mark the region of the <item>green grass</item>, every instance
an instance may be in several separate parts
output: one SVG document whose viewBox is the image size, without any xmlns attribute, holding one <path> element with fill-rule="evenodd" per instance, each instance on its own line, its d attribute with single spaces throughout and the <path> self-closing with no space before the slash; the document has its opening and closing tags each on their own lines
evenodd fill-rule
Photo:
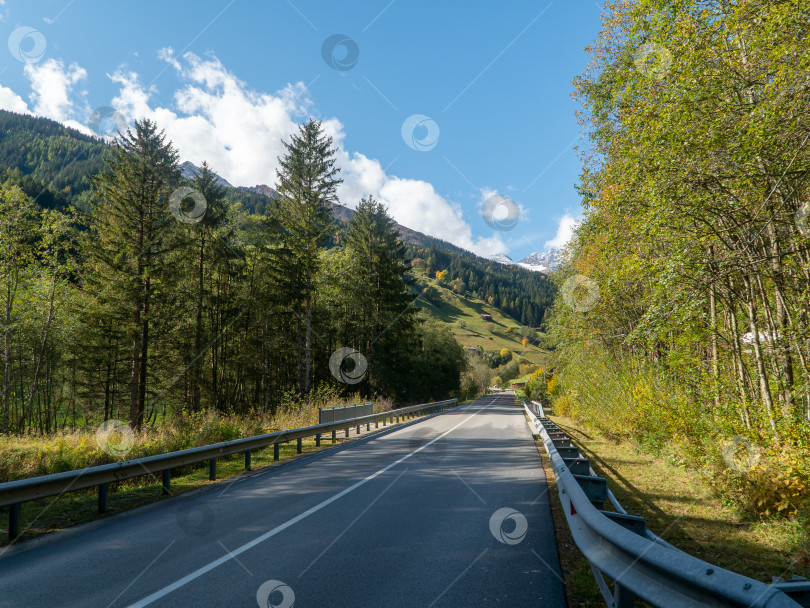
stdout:
<svg viewBox="0 0 810 608">
<path fill-rule="evenodd" d="M 441 296 L 438 302 L 431 302 L 422 296 L 416 303 L 434 317 L 447 324 L 458 342 L 465 346 L 480 346 L 489 351 L 507 348 L 518 358 L 524 358 L 535 365 L 545 365 L 548 352 L 532 344 L 525 348 L 521 342 L 521 335 L 506 331 L 510 327 L 521 328 L 520 322 L 491 305 L 471 295 L 460 296 L 447 287 L 442 285 L 436 280 L 419 275 L 419 280 L 436 288 Z M 493 318 L 491 322 L 482 320 L 480 314 L 489 314 Z"/>
<path fill-rule="evenodd" d="M 790 578 L 792 574 L 810 578 L 810 534 L 805 523 L 797 519 L 777 519 L 749 522 L 740 520 L 732 510 L 712 489 L 697 471 L 672 464 L 664 459 L 646 453 L 629 441 L 621 442 L 605 437 L 576 420 L 552 415 L 551 419 L 567 433 L 585 456 L 589 458 L 596 473 L 606 478 L 610 488 L 627 511 L 645 517 L 649 529 L 680 549 L 705 561 L 767 583 L 771 583 L 771 576 Z M 587 586 L 579 590 L 589 598 Z"/>
</svg>

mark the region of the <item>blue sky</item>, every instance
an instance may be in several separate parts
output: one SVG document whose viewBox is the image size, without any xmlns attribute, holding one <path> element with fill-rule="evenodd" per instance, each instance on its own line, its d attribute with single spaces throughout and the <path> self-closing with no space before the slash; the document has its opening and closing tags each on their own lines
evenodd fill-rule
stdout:
<svg viewBox="0 0 810 608">
<path fill-rule="evenodd" d="M 81 0 L 0 0 L 0 24 L 9 49 L 0 49 L 0 107 L 43 115 L 89 131 L 93 109 L 102 107 L 122 125 L 145 115 L 158 121 L 180 150 L 182 160 L 207 161 L 234 185 L 273 184 L 280 139 L 308 117 L 320 118 L 340 146 L 344 180 L 340 202 L 353 208 L 361 195 L 372 193 L 386 203 L 397 221 L 486 255 L 500 251 L 517 260 L 545 246 L 581 212 L 575 188 L 580 166 L 574 147 L 580 142 L 571 82 L 589 61 L 583 48 L 597 37 L 601 6 L 589 1 L 472 3 L 457 1 L 390 0 L 344 3 L 296 0 L 210 0 L 158 2 L 93 2 Z M 483 204 L 491 196 L 510 198 L 494 206 Z M 481 209 L 494 209 L 496 217 L 487 222 Z"/>
</svg>

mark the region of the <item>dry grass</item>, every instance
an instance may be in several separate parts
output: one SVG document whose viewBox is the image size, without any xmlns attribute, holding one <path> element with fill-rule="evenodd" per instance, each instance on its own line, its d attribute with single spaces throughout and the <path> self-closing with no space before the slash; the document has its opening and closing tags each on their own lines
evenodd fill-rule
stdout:
<svg viewBox="0 0 810 608">
<path fill-rule="evenodd" d="M 810 578 L 810 533 L 798 518 L 751 522 L 740 521 L 732 508 L 716 495 L 699 471 L 677 466 L 643 452 L 629 442 L 618 442 L 584 426 L 581 422 L 566 417 L 550 416 L 575 442 L 598 475 L 606 477 L 610 488 L 628 512 L 647 518 L 648 528 L 683 551 L 719 566 L 767 583 L 771 583 L 771 576 L 790 578 L 792 574 Z"/>
<path fill-rule="evenodd" d="M 4 437 L 0 445 L 0 482 L 76 469 L 198 446 L 259 434 L 317 424 L 318 412 L 316 407 L 290 407 L 272 416 L 257 414 L 245 417 L 231 416 L 223 417 L 210 413 L 188 414 L 155 428 L 150 428 L 135 436 L 135 441 L 127 452 L 117 459 L 99 448 L 95 432 L 90 430 L 70 432 L 48 437 Z M 154 476 L 145 476 L 110 485 L 107 513 L 97 514 L 97 494 L 95 488 L 22 504 L 20 526 L 22 540 L 89 521 L 162 499 L 162 481 Z M 210 484 L 207 463 L 173 472 L 170 493 L 177 494 Z M 217 479 L 221 480 L 236 477 L 244 473 L 244 462 L 242 454 L 217 459 Z M 252 469 L 274 465 L 272 446 L 252 453 Z M 314 438 L 302 441 L 304 454 L 333 445 L 326 435 L 317 448 Z M 296 444 L 280 444 L 280 462 L 297 457 Z M 0 508 L 0 538 L 7 538 L 8 508 Z M 384 400 L 374 404 L 375 413 L 391 410 L 391 402 Z M 345 441 L 342 433 L 338 433 L 339 441 Z M 0 547 L 8 542 L 0 539 Z"/>
</svg>

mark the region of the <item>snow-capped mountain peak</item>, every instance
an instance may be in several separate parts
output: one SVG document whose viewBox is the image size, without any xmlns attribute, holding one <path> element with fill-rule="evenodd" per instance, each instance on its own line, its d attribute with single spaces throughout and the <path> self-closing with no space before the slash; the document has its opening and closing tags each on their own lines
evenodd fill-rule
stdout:
<svg viewBox="0 0 810 608">
<path fill-rule="evenodd" d="M 552 248 L 544 252 L 533 252 L 518 263 L 522 267 L 543 272 L 550 272 L 556 270 L 563 262 L 563 252 L 557 248 Z"/>
<path fill-rule="evenodd" d="M 510 258 L 504 254 L 498 253 L 487 257 L 491 260 L 505 265 L 515 265 L 515 262 Z"/>
</svg>

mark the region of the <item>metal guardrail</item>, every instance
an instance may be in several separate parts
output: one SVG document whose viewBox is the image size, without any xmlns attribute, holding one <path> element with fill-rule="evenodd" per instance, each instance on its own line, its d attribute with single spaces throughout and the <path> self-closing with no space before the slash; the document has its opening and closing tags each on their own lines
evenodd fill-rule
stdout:
<svg viewBox="0 0 810 608">
<path fill-rule="evenodd" d="M 362 416 L 373 414 L 373 405 L 370 401 L 365 403 L 319 408 L 319 424 L 346 420 Z"/>
<path fill-rule="evenodd" d="M 531 411 L 536 417 L 541 418 L 545 418 L 545 415 L 543 407 L 541 403 L 534 401 L 530 401 L 524 400 L 523 405 Z"/>
<path fill-rule="evenodd" d="M 644 518 L 627 514 L 619 507 L 616 512 L 603 511 L 602 506 L 609 493 L 605 479 L 594 474 L 587 459 L 583 457 L 565 434 L 549 419 L 536 416 L 529 407 L 523 406 L 537 433 L 542 439 L 556 477 L 561 504 L 576 545 L 590 563 L 596 581 L 608 606 L 612 608 L 632 608 L 638 598 L 654 606 L 670 608 L 704 606 L 750 608 L 797 608 L 810 606 L 810 582 L 797 578 L 792 581 L 777 579 L 770 585 L 718 567 L 683 552 L 662 540 L 647 530 Z M 605 575 L 614 582 L 614 590 L 610 591 Z M 619 503 L 612 497 L 615 506 Z"/>
<path fill-rule="evenodd" d="M 163 494 L 169 494 L 171 469 L 208 461 L 210 480 L 216 480 L 216 459 L 222 457 L 239 453 L 244 453 L 246 471 L 251 469 L 251 451 L 274 445 L 274 460 L 279 460 L 279 445 L 297 439 L 297 452 L 302 453 L 302 438 L 315 436 L 316 446 L 320 446 L 322 434 L 331 432 L 332 443 L 336 441 L 337 430 L 345 430 L 345 436 L 349 436 L 349 429 L 356 426 L 358 433 L 363 423 L 369 431 L 372 423 L 378 428 L 381 421 L 384 427 L 388 421 L 393 424 L 418 415 L 435 413 L 457 406 L 457 398 L 433 403 L 415 405 L 377 414 L 372 414 L 340 421 L 281 431 L 146 457 L 9 482 L 0 484 L 0 507 L 9 506 L 9 540 L 16 538 L 19 534 L 20 509 L 22 503 L 98 486 L 98 509 L 101 514 L 106 511 L 108 484 L 140 476 L 162 474 Z"/>
</svg>

